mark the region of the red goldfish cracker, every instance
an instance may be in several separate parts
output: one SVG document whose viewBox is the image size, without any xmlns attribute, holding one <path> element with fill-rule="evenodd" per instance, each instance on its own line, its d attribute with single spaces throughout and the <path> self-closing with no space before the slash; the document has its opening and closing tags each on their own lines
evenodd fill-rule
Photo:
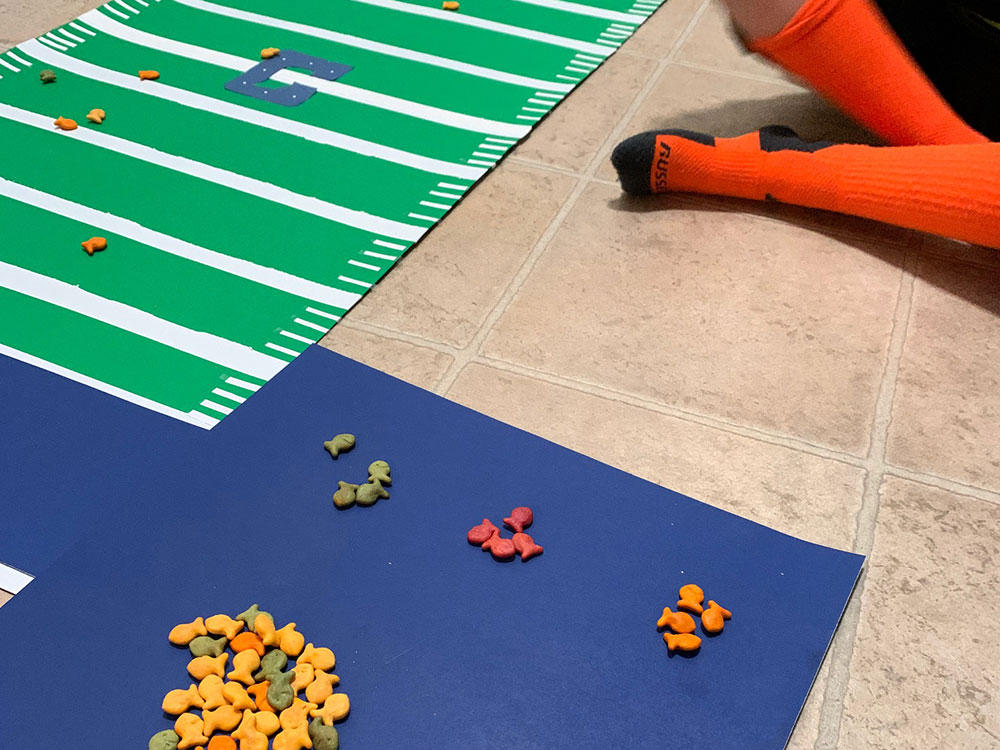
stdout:
<svg viewBox="0 0 1000 750">
<path fill-rule="evenodd" d="M 180 715 L 192 708 L 202 708 L 204 704 L 204 700 L 200 694 L 196 685 L 191 684 L 189 688 L 185 690 L 172 690 L 166 694 L 161 705 L 162 710 L 166 713 L 173 715 Z"/>
<path fill-rule="evenodd" d="M 247 709 L 256 710 L 256 705 L 253 699 L 249 695 L 243 685 L 237 682 L 229 682 L 224 684 L 223 691 L 223 695 L 229 704 L 241 711 Z"/>
<path fill-rule="evenodd" d="M 207 630 L 211 633 L 217 635 L 224 635 L 230 642 L 244 627 L 245 623 L 240 620 L 235 620 L 224 614 L 218 614 L 208 618 L 205 622 Z"/>
<path fill-rule="evenodd" d="M 207 750 L 237 750 L 237 744 L 230 736 L 224 735 L 218 735 L 211 738 L 207 746 Z"/>
<path fill-rule="evenodd" d="M 142 70 L 138 71 L 139 80 L 157 80 L 160 76 L 159 72 L 154 70 Z"/>
<path fill-rule="evenodd" d="M 255 633 L 249 631 L 241 633 L 231 640 L 229 646 L 235 652 L 253 651 L 261 658 L 265 653 L 266 649 L 260 637 Z"/>
<path fill-rule="evenodd" d="M 696 630 L 696 625 L 693 618 L 685 612 L 672 612 L 669 607 L 665 607 L 661 616 L 657 622 L 657 628 L 669 627 L 676 633 L 692 633 Z"/>
<path fill-rule="evenodd" d="M 340 680 L 338 676 L 320 671 L 314 672 L 314 681 L 307 687 L 305 692 L 307 701 L 317 705 L 321 704 L 332 694 L 334 686 L 338 684 Z"/>
<path fill-rule="evenodd" d="M 225 667 L 229 656 L 228 653 L 223 653 L 216 657 L 204 656 L 198 657 L 190 661 L 187 668 L 190 675 L 198 680 L 202 680 L 210 674 L 214 674 L 222 678 L 225 674 Z"/>
<path fill-rule="evenodd" d="M 545 549 L 540 545 L 536 544 L 533 539 L 529 534 L 522 532 L 518 532 L 513 535 L 512 541 L 516 551 L 521 555 L 522 561 L 526 561 L 542 553 Z"/>
<path fill-rule="evenodd" d="M 257 729 L 254 715 L 251 711 L 246 710 L 237 730 L 232 733 L 233 738 L 239 740 L 239 746 L 240 750 L 268 750 L 268 737 Z"/>
<path fill-rule="evenodd" d="M 504 518 L 504 523 L 514 531 L 518 533 L 523 532 L 525 528 L 530 527 L 533 522 L 533 512 L 530 507 L 524 506 L 513 508 L 510 517 Z"/>
<path fill-rule="evenodd" d="M 196 637 L 208 634 L 204 621 L 202 617 L 199 617 L 190 623 L 178 625 L 171 630 L 168 636 L 170 643 L 180 646 L 186 646 Z"/>
<path fill-rule="evenodd" d="M 233 659 L 233 669 L 227 676 L 229 680 L 236 682 L 240 682 L 246 685 L 253 685 L 255 681 L 253 674 L 260 666 L 260 658 L 255 650 L 246 650 L 236 653 Z"/>
<path fill-rule="evenodd" d="M 54 122 L 55 127 L 65 131 L 71 131 L 78 128 L 77 122 L 71 119 L 60 116 Z"/>
<path fill-rule="evenodd" d="M 89 256 L 93 256 L 95 252 L 102 251 L 107 248 L 107 242 L 106 238 L 100 237 L 92 237 L 92 238 L 82 243 L 81 242 L 81 247 L 87 252 Z"/>
<path fill-rule="evenodd" d="M 692 634 L 678 634 L 664 633 L 663 637 L 670 652 L 677 651 L 692 652 L 698 650 L 701 645 L 701 638 Z"/>
<path fill-rule="evenodd" d="M 680 588 L 680 598 L 676 605 L 678 609 L 684 609 L 699 615 L 703 612 L 702 602 L 704 601 L 704 592 L 700 587 L 694 584 L 688 584 Z"/>
<path fill-rule="evenodd" d="M 274 713 L 263 711 L 254 714 L 257 730 L 270 737 L 281 729 L 280 724 L 279 717 Z"/>
<path fill-rule="evenodd" d="M 701 614 L 702 625 L 705 632 L 714 634 L 722 632 L 724 628 L 724 621 L 731 618 L 731 612 L 723 608 L 714 601 L 709 599 L 709 607 Z"/>
<path fill-rule="evenodd" d="M 480 546 L 488 541 L 500 533 L 499 529 L 488 519 L 484 518 L 481 524 L 473 527 L 467 532 L 467 539 L 470 544 Z"/>
<path fill-rule="evenodd" d="M 223 693 L 224 686 L 222 678 L 215 674 L 210 674 L 203 679 L 198 686 L 198 691 L 200 695 L 204 700 L 203 709 L 210 710 L 229 704 Z"/>
<path fill-rule="evenodd" d="M 267 700 L 266 693 L 270 685 L 269 681 L 265 680 L 247 688 L 247 693 L 254 697 L 258 711 L 267 711 L 272 713 L 276 713 Z"/>
<path fill-rule="evenodd" d="M 220 730 L 223 731 L 232 731 L 241 723 L 242 713 L 230 705 L 227 704 L 217 709 L 203 711 L 202 715 L 204 722 L 204 732 L 208 737 Z"/>
<path fill-rule="evenodd" d="M 204 745 L 208 742 L 208 737 L 203 734 L 204 724 L 201 718 L 191 713 L 184 713 L 175 721 L 174 730 L 179 736 L 178 750 L 186 750 L 193 747 Z"/>
<path fill-rule="evenodd" d="M 334 669 L 336 662 L 334 652 L 328 648 L 323 647 L 319 648 L 314 648 L 313 644 L 309 642 L 297 660 L 297 664 L 309 663 L 317 670 L 326 671 L 330 671 Z"/>
<path fill-rule="evenodd" d="M 312 664 L 306 663 L 299 661 L 293 670 L 296 675 L 292 684 L 293 691 L 299 692 L 313 682 L 315 669 Z"/>
<path fill-rule="evenodd" d="M 300 750 L 307 749 L 312 747 L 312 742 L 308 732 L 308 725 L 304 723 L 293 728 L 283 730 L 274 737 L 272 746 L 274 750 Z"/>
<path fill-rule="evenodd" d="M 350 710 L 350 702 L 347 694 L 334 694 L 328 697 L 321 708 L 315 709 L 310 712 L 310 716 L 314 718 L 320 718 L 325 725 L 331 725 L 336 721 L 341 720 L 347 716 Z"/>
<path fill-rule="evenodd" d="M 305 644 L 305 640 L 303 635 L 295 630 L 296 625 L 294 622 L 288 624 L 276 632 L 275 636 L 278 640 L 277 646 L 290 658 L 294 658 L 300 655 L 303 650 Z"/>
</svg>

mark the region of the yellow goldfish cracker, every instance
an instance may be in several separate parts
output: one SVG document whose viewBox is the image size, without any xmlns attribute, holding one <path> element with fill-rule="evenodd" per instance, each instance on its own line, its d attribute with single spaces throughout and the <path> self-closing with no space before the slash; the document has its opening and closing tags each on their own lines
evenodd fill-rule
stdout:
<svg viewBox="0 0 1000 750">
<path fill-rule="evenodd" d="M 255 650 L 246 650 L 236 653 L 233 659 L 233 670 L 226 675 L 230 681 L 237 681 L 249 686 L 254 684 L 255 680 L 253 674 L 260 666 L 260 658 Z"/>
<path fill-rule="evenodd" d="M 286 730 L 294 728 L 302 724 L 308 724 L 310 711 L 318 708 L 316 704 L 306 702 L 296 698 L 291 706 L 280 713 L 279 718 L 281 728 Z"/>
<path fill-rule="evenodd" d="M 261 59 L 270 59 L 280 54 L 280 49 L 272 47 L 268 48 L 262 49 L 261 54 Z"/>
<path fill-rule="evenodd" d="M 203 734 L 204 725 L 203 720 L 194 714 L 190 713 L 184 713 L 175 721 L 174 730 L 179 736 L 180 740 L 177 746 L 179 750 L 186 750 L 193 747 L 205 745 L 209 738 Z"/>
<path fill-rule="evenodd" d="M 272 746 L 273 750 L 300 750 L 307 749 L 312 747 L 312 742 L 308 732 L 308 725 L 304 723 L 293 728 L 283 730 L 274 737 Z"/>
<path fill-rule="evenodd" d="M 223 695 L 227 701 L 235 708 L 241 711 L 247 709 L 256 710 L 256 705 L 253 699 L 249 695 L 243 685 L 237 682 L 229 682 L 224 684 L 223 689 Z"/>
<path fill-rule="evenodd" d="M 350 701 L 346 694 L 341 693 L 339 694 L 333 694 L 328 697 L 321 708 L 314 709 L 310 712 L 310 716 L 314 718 L 320 718 L 324 724 L 329 725 L 346 717 L 350 711 Z"/>
<path fill-rule="evenodd" d="M 195 637 L 207 635 L 208 634 L 203 617 L 198 617 L 193 622 L 178 625 L 171 630 L 168 636 L 170 643 L 181 646 L 187 646 Z"/>
<path fill-rule="evenodd" d="M 336 662 L 334 652 L 328 648 L 323 647 L 319 648 L 315 648 L 312 643 L 308 643 L 305 648 L 297 660 L 297 664 L 307 663 L 312 665 L 315 669 L 328 672 L 334 669 Z"/>
<path fill-rule="evenodd" d="M 268 750 L 268 736 L 257 729 L 253 712 L 249 710 L 245 710 L 240 724 L 236 731 L 232 732 L 232 737 L 240 741 L 240 750 Z"/>
<path fill-rule="evenodd" d="M 191 708 L 202 708 L 204 704 L 204 700 L 200 694 L 196 685 L 191 684 L 189 688 L 185 690 L 172 690 L 166 694 L 161 705 L 162 710 L 166 713 L 173 715 L 179 715 L 184 713 Z"/>
<path fill-rule="evenodd" d="M 227 704 L 227 701 L 223 694 L 223 681 L 218 675 L 210 674 L 203 679 L 198 686 L 198 691 L 200 695 L 204 700 L 203 709 L 210 710 L 215 709 Z"/>
<path fill-rule="evenodd" d="M 202 715 L 204 722 L 204 732 L 208 737 L 220 730 L 225 731 L 231 731 L 239 725 L 242 717 L 242 713 L 230 705 L 226 704 L 219 708 L 214 710 L 207 710 L 203 711 Z"/>
<path fill-rule="evenodd" d="M 198 657 L 190 661 L 187 668 L 190 675 L 199 681 L 204 679 L 210 674 L 214 674 L 222 678 L 225 674 L 225 668 L 229 655 L 228 653 L 223 653 L 216 657 L 206 656 Z"/>
<path fill-rule="evenodd" d="M 274 638 L 278 641 L 274 645 L 276 645 L 287 655 L 292 658 L 299 656 L 304 648 L 305 640 L 303 635 L 295 630 L 297 624 L 292 622 L 275 632 Z M 264 645 L 268 645 L 266 641 Z"/>
<path fill-rule="evenodd" d="M 314 677 L 314 668 L 312 664 L 299 662 L 294 669 L 296 676 L 292 684 L 292 688 L 297 692 L 301 691 L 313 681 Z"/>
<path fill-rule="evenodd" d="M 256 728 L 266 735 L 271 736 L 280 730 L 280 724 L 279 717 L 275 714 L 271 712 L 263 711 L 254 714 L 256 722 Z"/>
<path fill-rule="evenodd" d="M 241 620 L 235 620 L 224 614 L 217 614 L 206 619 L 205 624 L 208 632 L 217 635 L 224 635 L 228 640 L 232 640 L 244 627 L 245 623 Z"/>
<path fill-rule="evenodd" d="M 269 618 L 259 617 L 255 620 L 254 631 L 260 638 L 265 646 L 279 646 L 279 640 L 276 636 L 277 632 L 273 621 Z"/>
<path fill-rule="evenodd" d="M 306 697 L 309 702 L 319 705 L 323 703 L 333 692 L 333 686 L 339 683 L 339 677 L 320 671 L 314 671 L 314 681 L 307 686 L 306 691 Z"/>
</svg>

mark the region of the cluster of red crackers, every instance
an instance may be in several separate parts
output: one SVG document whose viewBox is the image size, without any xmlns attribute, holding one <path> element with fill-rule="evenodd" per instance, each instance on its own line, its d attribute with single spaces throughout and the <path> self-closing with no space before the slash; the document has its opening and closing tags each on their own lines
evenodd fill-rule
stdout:
<svg viewBox="0 0 1000 750">
<path fill-rule="evenodd" d="M 513 509 L 510 516 L 504 519 L 504 524 L 515 532 L 512 538 L 503 537 L 501 530 L 488 519 L 484 518 L 481 524 L 473 527 L 467 534 L 468 542 L 490 552 L 497 560 L 509 560 L 519 553 L 523 562 L 543 552 L 543 547 L 536 544 L 531 536 L 523 531 L 534 522 L 531 508 L 522 506 Z"/>
</svg>

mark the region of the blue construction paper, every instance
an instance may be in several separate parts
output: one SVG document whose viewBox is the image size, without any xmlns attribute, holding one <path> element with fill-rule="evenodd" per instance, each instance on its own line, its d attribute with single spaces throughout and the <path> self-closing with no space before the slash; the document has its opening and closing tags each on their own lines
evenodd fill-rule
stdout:
<svg viewBox="0 0 1000 750">
<path fill-rule="evenodd" d="M 331 647 L 353 711 L 340 728 L 344 748 L 520 748 L 659 748 L 680 744 L 749 750 L 783 748 L 860 571 L 863 557 L 806 543 L 629 475 L 314 346 L 174 465 L 161 464 L 151 449 L 146 480 L 123 488 L 115 510 L 0 612 L 6 678 L 0 681 L 0 748 L 103 750 L 108 747 L 142 747 L 152 734 L 172 725 L 158 707 L 168 689 L 188 687 L 187 652 L 167 643 L 171 626 L 220 612 L 234 615 L 257 601 L 280 625 L 294 620 L 310 642 Z M 692 581 L 733 612 L 733 619 L 692 658 L 669 656 L 654 623 L 664 606 L 676 603 L 678 587 Z M 466 542 L 466 531 L 487 516 L 497 523 L 515 506 L 528 504 L 536 511 L 530 532 L 546 552 L 527 562 L 501 563 Z M 392 464 L 392 497 L 370 508 L 335 509 L 330 501 L 338 480 L 365 481 L 367 464 L 379 458 Z M 334 462 L 321 443 L 340 431 L 357 434 L 357 447 Z M 74 700 L 52 701 L 53 684 Z"/>
</svg>

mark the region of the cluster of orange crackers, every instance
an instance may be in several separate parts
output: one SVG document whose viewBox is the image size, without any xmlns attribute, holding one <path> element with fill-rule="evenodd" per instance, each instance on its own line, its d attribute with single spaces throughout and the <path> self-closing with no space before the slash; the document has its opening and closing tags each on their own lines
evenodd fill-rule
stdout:
<svg viewBox="0 0 1000 750">
<path fill-rule="evenodd" d="M 709 600 L 707 608 L 703 607 L 704 593 L 700 587 L 694 584 L 688 584 L 681 587 L 679 591 L 680 598 L 677 603 L 677 612 L 672 611 L 669 606 L 664 608 L 661 616 L 657 622 L 657 629 L 670 628 L 673 633 L 664 633 L 663 637 L 669 651 L 695 652 L 701 648 L 702 639 L 695 634 L 696 626 L 694 619 L 689 612 L 700 616 L 703 631 L 708 634 L 715 635 L 723 632 L 725 620 L 731 619 L 731 612 L 719 605 L 714 600 Z"/>
</svg>

